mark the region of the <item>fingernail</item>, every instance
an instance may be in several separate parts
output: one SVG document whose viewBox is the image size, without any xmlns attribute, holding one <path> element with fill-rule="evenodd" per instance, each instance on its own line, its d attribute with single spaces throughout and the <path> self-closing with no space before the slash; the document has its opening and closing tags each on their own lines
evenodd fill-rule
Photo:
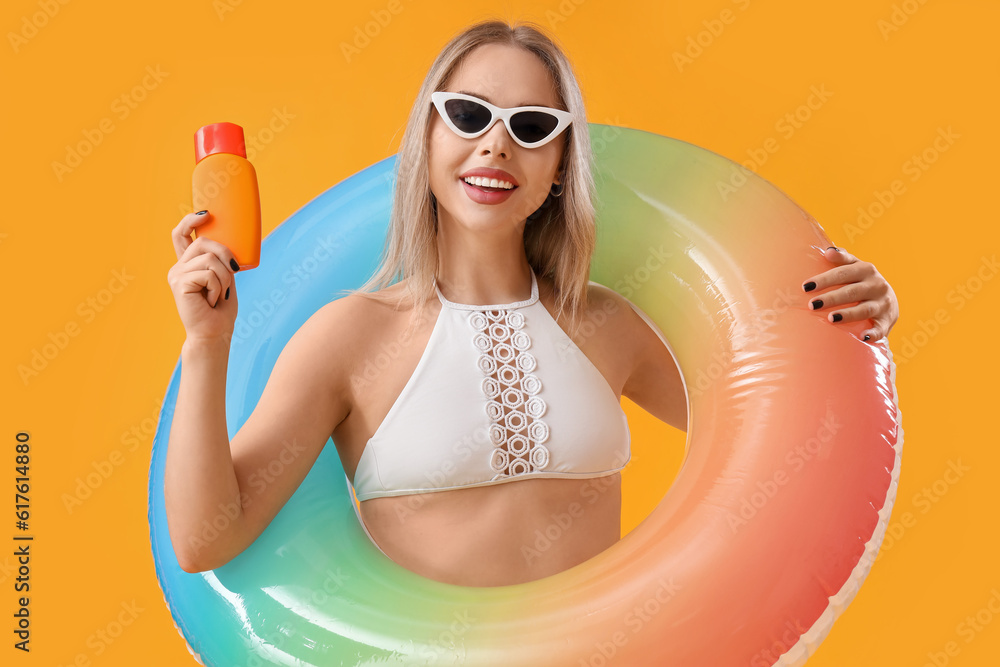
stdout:
<svg viewBox="0 0 1000 667">
<path fill-rule="evenodd" d="M 838 322 L 842 320 L 842 314 L 838 313 L 834 313 L 832 317 L 833 322 Z"/>
<path fill-rule="evenodd" d="M 831 246 L 826 249 L 833 249 L 836 251 L 840 252 L 842 250 L 838 247 L 835 246 Z"/>
<path fill-rule="evenodd" d="M 228 300 L 230 291 L 230 288 L 227 287 L 224 297 L 227 301 Z"/>
<path fill-rule="evenodd" d="M 868 341 L 870 339 L 870 335 L 866 334 L 863 339 L 864 341 Z"/>
<path fill-rule="evenodd" d="M 816 288 L 816 283 L 812 281 L 806 282 L 803 286 L 804 291 L 807 292 L 811 291 Z"/>
<path fill-rule="evenodd" d="M 817 309 L 821 308 L 823 305 L 823 301 L 819 299 L 818 299 L 811 301 L 811 304 L 814 310 Z"/>
<path fill-rule="evenodd" d="M 231 258 L 230 261 L 230 265 L 232 268 L 234 272 L 236 272 L 240 270 L 239 264 L 235 261 L 237 260 Z"/>
<path fill-rule="evenodd" d="M 209 211 L 205 210 L 203 210 L 198 212 L 197 211 L 196 215 L 203 215 L 207 213 Z"/>
</svg>

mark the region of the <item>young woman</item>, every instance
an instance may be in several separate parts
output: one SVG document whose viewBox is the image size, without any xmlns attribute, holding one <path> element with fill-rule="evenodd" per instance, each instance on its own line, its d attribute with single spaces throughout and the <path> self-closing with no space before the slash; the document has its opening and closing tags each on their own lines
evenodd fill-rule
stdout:
<svg viewBox="0 0 1000 667">
<path fill-rule="evenodd" d="M 666 423 L 686 430 L 686 399 L 674 360 L 633 304 L 610 289 L 587 281 L 595 237 L 590 141 L 581 93 L 566 56 L 535 26 L 491 21 L 472 26 L 447 44 L 433 64 L 416 98 L 402 143 L 386 257 L 378 273 L 358 291 L 321 307 L 292 337 L 280 355 L 255 410 L 230 443 L 225 419 L 225 378 L 237 306 L 232 252 L 217 242 L 189 235 L 212 211 L 185 215 L 171 234 L 178 259 L 167 275 L 187 335 L 182 350 L 182 375 L 166 461 L 166 507 L 173 545 L 181 567 L 192 573 L 222 566 L 255 540 L 297 488 L 331 436 L 359 498 L 363 525 L 388 558 L 421 575 L 457 585 L 486 586 L 522 583 L 563 571 L 605 550 L 620 538 L 620 471 L 629 459 L 629 433 L 619 400 L 623 394 Z M 873 318 L 869 341 L 886 336 L 899 313 L 893 292 L 873 266 L 835 248 L 826 252 L 834 268 L 803 279 L 802 292 L 837 286 L 821 298 L 831 324 Z M 209 546 L 194 546 L 203 524 L 224 513 L 226 527 Z M 371 361 L 385 349 L 399 351 L 390 364 L 373 374 Z M 605 323 L 583 338 L 578 327 L 598 311 Z M 562 535 L 553 542 L 538 539 L 557 521 Z"/>
</svg>

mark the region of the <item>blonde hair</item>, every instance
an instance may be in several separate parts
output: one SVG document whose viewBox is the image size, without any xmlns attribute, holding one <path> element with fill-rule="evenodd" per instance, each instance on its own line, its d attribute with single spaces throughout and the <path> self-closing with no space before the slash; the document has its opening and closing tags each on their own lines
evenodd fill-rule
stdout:
<svg viewBox="0 0 1000 667">
<path fill-rule="evenodd" d="M 533 22 L 516 22 L 513 26 L 499 20 L 486 20 L 466 28 L 446 45 L 433 62 L 412 106 L 397 158 L 397 174 L 405 174 L 405 178 L 397 178 L 387 238 L 380 267 L 364 285 L 350 293 L 385 302 L 395 302 L 396 309 L 407 299 L 417 311 L 434 293 L 433 281 L 438 263 L 436 201 L 430 189 L 427 169 L 429 133 L 432 117 L 431 93 L 445 88 L 463 59 L 476 48 L 489 43 L 522 47 L 537 56 L 551 74 L 560 104 L 573 115 L 561 158 L 563 195 L 555 198 L 551 194 L 537 210 L 517 213 L 525 216 L 524 241 L 527 260 L 537 275 L 553 278 L 558 318 L 564 311 L 575 324 L 586 309 L 590 264 L 596 241 L 594 202 L 596 191 L 592 169 L 593 156 L 582 95 L 570 63 L 558 46 Z M 384 288 L 406 278 L 407 294 L 395 298 L 370 291 Z"/>
</svg>

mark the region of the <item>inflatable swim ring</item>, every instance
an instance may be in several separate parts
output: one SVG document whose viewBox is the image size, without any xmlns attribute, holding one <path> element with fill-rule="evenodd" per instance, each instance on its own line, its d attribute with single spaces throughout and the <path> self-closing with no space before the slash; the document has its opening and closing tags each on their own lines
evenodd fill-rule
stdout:
<svg viewBox="0 0 1000 667">
<path fill-rule="evenodd" d="M 179 362 L 169 384 L 153 444 L 149 492 L 150 535 L 158 579 L 168 607 L 191 653 L 204 665 L 410 665 L 455 664 L 481 666 L 720 665 L 800 665 L 812 654 L 859 589 L 880 546 L 897 488 L 902 442 L 891 352 L 884 339 L 873 345 L 859 340 L 865 321 L 831 326 L 824 313 L 807 311 L 799 282 L 830 267 L 820 252 L 832 244 L 817 223 L 771 184 L 717 154 L 680 141 L 636 130 L 591 124 L 598 186 L 598 241 L 591 279 L 617 290 L 638 306 L 661 331 L 686 380 L 689 426 L 685 457 L 677 479 L 654 511 L 616 545 L 570 570 L 530 583 L 498 587 L 459 587 L 422 578 L 385 557 L 363 531 L 336 451 L 330 441 L 302 484 L 261 536 L 233 561 L 213 571 L 191 574 L 178 568 L 164 515 L 163 479 L 165 455 L 181 369 Z M 381 161 L 319 195 L 266 237 L 259 270 L 237 274 L 241 304 L 229 364 L 226 404 L 230 438 L 251 414 L 283 345 L 310 315 L 346 288 L 358 287 L 377 265 L 388 224 L 395 157 Z M 228 520 L 221 510 L 215 527 L 205 523 L 205 539 Z"/>
</svg>

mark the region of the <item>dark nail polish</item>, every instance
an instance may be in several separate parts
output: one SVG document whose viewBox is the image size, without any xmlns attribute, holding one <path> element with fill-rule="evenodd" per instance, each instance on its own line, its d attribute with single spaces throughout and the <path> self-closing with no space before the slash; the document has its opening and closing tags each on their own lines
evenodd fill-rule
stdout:
<svg viewBox="0 0 1000 667">
<path fill-rule="evenodd" d="M 816 287 L 816 283 L 812 281 L 809 281 L 803 285 L 803 288 L 805 292 L 809 292 L 815 289 Z"/>
<path fill-rule="evenodd" d="M 230 261 L 230 265 L 232 268 L 234 272 L 236 272 L 240 270 L 239 264 L 237 263 L 235 259 L 231 259 Z"/>
<path fill-rule="evenodd" d="M 831 246 L 826 249 L 833 249 L 836 251 L 840 252 L 842 250 L 838 247 L 835 246 Z"/>
<path fill-rule="evenodd" d="M 838 313 L 834 313 L 832 318 L 834 323 L 835 322 L 839 322 L 843 319 L 842 314 Z"/>
<path fill-rule="evenodd" d="M 811 306 L 812 305 L 814 310 L 817 309 L 821 308 L 823 305 L 823 301 L 819 299 L 816 299 L 811 302 Z"/>
<path fill-rule="evenodd" d="M 197 211 L 196 215 L 202 215 L 207 214 L 208 211 L 207 210 L 203 210 L 198 212 Z"/>
<path fill-rule="evenodd" d="M 870 339 L 870 335 L 866 334 L 863 339 L 864 341 L 868 341 Z"/>
<path fill-rule="evenodd" d="M 230 291 L 230 288 L 227 287 L 224 297 L 227 301 L 228 300 Z"/>
</svg>

